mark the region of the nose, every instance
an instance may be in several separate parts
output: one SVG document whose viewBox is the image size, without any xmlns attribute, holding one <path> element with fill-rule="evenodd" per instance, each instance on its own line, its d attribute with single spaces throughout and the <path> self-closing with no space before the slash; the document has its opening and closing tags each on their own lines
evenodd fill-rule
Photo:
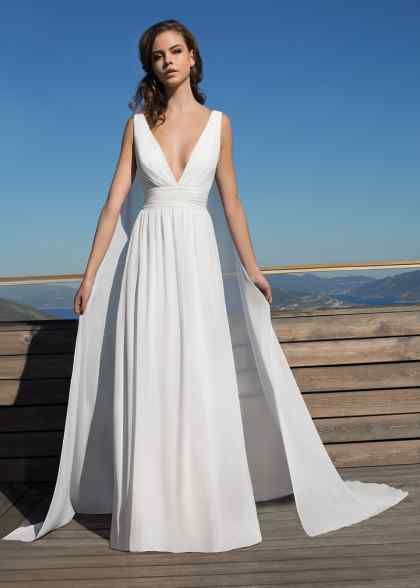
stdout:
<svg viewBox="0 0 420 588">
<path fill-rule="evenodd" d="M 172 63 L 172 59 L 171 61 L 170 56 L 164 58 L 164 64 L 166 68 Z"/>
</svg>

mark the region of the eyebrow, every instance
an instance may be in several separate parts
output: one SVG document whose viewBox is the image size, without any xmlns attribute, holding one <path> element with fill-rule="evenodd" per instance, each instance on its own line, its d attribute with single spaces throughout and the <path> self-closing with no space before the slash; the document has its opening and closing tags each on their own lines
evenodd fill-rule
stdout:
<svg viewBox="0 0 420 588">
<path fill-rule="evenodd" d="M 169 49 L 172 49 L 178 46 L 182 47 L 181 46 L 181 44 L 179 43 L 176 44 L 171 46 Z M 158 53 L 162 53 L 162 50 L 154 50 L 156 51 L 152 51 L 152 54 Z"/>
</svg>

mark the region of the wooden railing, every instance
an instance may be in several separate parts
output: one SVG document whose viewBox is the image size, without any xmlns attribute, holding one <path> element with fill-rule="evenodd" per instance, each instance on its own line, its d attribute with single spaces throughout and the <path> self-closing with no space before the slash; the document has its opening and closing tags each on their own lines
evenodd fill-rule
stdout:
<svg viewBox="0 0 420 588">
<path fill-rule="evenodd" d="M 420 463 L 420 305 L 395 306 L 314 310 L 277 311 L 272 313 L 273 326 L 325 446 L 337 466 L 348 467 L 352 466 Z M 56 476 L 64 426 L 78 320 L 48 320 L 7 322 L 0 324 L 0 482 L 53 481 Z M 360 269 L 367 266 L 356 264 L 326 265 L 267 267 L 261 269 L 266 273 Z M 25 276 L 0 278 L 1 283 L 27 283 L 78 280 L 82 273 L 56 276 Z M 420 262 L 389 262 L 368 265 L 369 269 L 388 267 L 420 267 Z"/>
<path fill-rule="evenodd" d="M 333 264 L 299 264 L 264 266 L 259 266 L 262 272 L 266 274 L 273 274 L 330 271 L 346 271 L 368 269 L 372 270 L 379 269 L 406 269 L 420 268 L 420 260 L 384 260 L 382 261 L 375 261 Z M 48 282 L 60 282 L 81 280 L 84 275 L 80 273 L 73 274 L 26 275 L 22 276 L 0 276 L 0 285 L 28 284 Z"/>
</svg>

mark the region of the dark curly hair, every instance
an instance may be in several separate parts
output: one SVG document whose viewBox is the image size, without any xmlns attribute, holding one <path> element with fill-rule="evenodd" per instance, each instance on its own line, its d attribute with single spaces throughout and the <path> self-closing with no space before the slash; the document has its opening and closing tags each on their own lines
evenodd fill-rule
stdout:
<svg viewBox="0 0 420 588">
<path fill-rule="evenodd" d="M 204 104 L 206 100 L 206 95 L 200 91 L 198 85 L 202 79 L 202 73 L 203 67 L 198 45 L 193 34 L 189 31 L 185 25 L 174 19 L 168 19 L 156 23 L 144 31 L 139 40 L 138 45 L 138 54 L 142 67 L 146 74 L 139 83 L 133 98 L 129 103 L 129 107 L 134 113 L 140 109 L 143 102 L 142 108 L 147 119 L 151 122 L 152 128 L 159 119 L 165 120 L 165 113 L 168 102 L 164 86 L 153 73 L 152 64 L 152 49 L 154 41 L 157 35 L 162 32 L 171 30 L 180 33 L 183 37 L 188 49 L 194 52 L 195 63 L 190 72 L 190 82 L 193 95 L 200 104 Z"/>
</svg>

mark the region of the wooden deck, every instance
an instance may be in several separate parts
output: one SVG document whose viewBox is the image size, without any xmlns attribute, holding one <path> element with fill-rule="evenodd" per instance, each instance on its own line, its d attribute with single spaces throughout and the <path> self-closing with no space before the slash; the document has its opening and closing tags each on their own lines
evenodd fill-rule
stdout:
<svg viewBox="0 0 420 588">
<path fill-rule="evenodd" d="M 78 515 L 67 525 L 32 543 L 0 541 L 0 587 L 121 587 L 138 586 L 155 588 L 299 586 L 325 588 L 360 588 L 370 586 L 385 588 L 420 588 L 420 304 L 405 308 L 395 307 L 320 310 L 272 313 L 273 325 L 325 446 L 344 479 L 383 482 L 408 490 L 409 496 L 396 506 L 366 521 L 313 538 L 308 537 L 300 525 L 293 497 L 257 503 L 263 540 L 259 545 L 215 554 L 197 553 L 175 554 L 160 552 L 128 553 L 109 548 L 110 515 Z M 43 518 L 49 505 L 57 472 L 67 405 L 76 331 L 76 321 L 8 321 L 0 324 L 0 538 L 21 524 L 35 523 Z"/>
<path fill-rule="evenodd" d="M 363 588 L 367 587 L 394 588 L 420 588 L 420 464 L 338 468 L 343 478 L 388 483 L 409 490 L 409 496 L 399 504 L 376 516 L 357 524 L 311 538 L 306 535 L 300 524 L 292 496 L 257 504 L 263 540 L 259 545 L 216 554 L 197 553 L 175 554 L 160 552 L 131 553 L 114 550 L 109 547 L 110 515 L 77 515 L 72 522 L 32 543 L 0 541 L 0 587 L 21 588 L 60 588 L 77 586 L 105 588 L 137 586 L 155 588 L 228 587 L 258 588 L 264 586 L 336 588 Z M 20 524 L 33 523 L 41 519 L 48 506 L 53 486 L 49 484 L 3 484 L 0 502 L 0 537 Z"/>
<path fill-rule="evenodd" d="M 420 305 L 407 306 L 282 312 L 272 312 L 272 323 L 325 447 L 337 467 L 351 467 L 420 464 Z M 65 421 L 77 326 L 76 320 L 0 322 L 0 483 L 27 483 L 52 482 L 56 479 Z"/>
</svg>

